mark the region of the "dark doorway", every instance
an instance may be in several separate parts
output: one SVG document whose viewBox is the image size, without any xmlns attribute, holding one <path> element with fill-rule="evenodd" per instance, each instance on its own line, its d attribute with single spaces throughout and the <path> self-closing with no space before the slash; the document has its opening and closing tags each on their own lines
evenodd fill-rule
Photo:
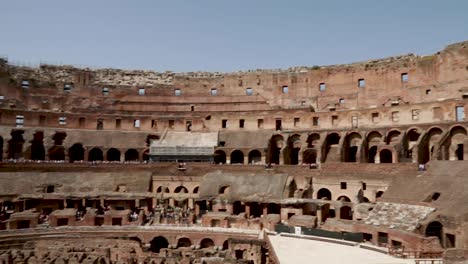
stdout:
<svg viewBox="0 0 468 264">
<path fill-rule="evenodd" d="M 244 162 L 244 156 L 243 152 L 239 150 L 236 150 L 231 153 L 231 164 L 243 164 Z"/>
<path fill-rule="evenodd" d="M 120 158 L 121 154 L 119 150 L 115 148 L 112 148 L 107 151 L 107 160 L 110 161 L 120 161 Z"/>
<path fill-rule="evenodd" d="M 168 248 L 169 243 L 168 243 L 167 239 L 161 236 L 157 236 L 159 237 L 155 237 L 152 241 L 151 239 L 150 246 L 150 251 L 157 253 L 159 253 L 161 249 L 166 248 Z"/>
<path fill-rule="evenodd" d="M 63 146 L 54 146 L 50 148 L 48 152 L 49 158 L 49 160 L 65 160 L 65 151 Z"/>
<path fill-rule="evenodd" d="M 139 159 L 139 154 L 137 150 L 135 149 L 128 149 L 125 153 L 125 161 L 138 161 Z"/>
<path fill-rule="evenodd" d="M 214 163 L 217 164 L 225 164 L 226 162 L 226 155 L 224 151 L 220 150 L 216 150 L 214 153 Z"/>
<path fill-rule="evenodd" d="M 456 152 L 456 156 L 458 160 L 463 160 L 464 158 L 464 145 L 462 144 L 458 144 L 457 147 Z"/>
<path fill-rule="evenodd" d="M 392 157 L 392 153 L 391 151 L 387 149 L 383 149 L 380 153 L 380 163 L 392 163 L 393 161 Z"/>
<path fill-rule="evenodd" d="M 429 237 L 434 236 L 439 238 L 439 242 L 443 241 L 442 240 L 442 231 L 443 227 L 441 223 L 437 221 L 434 221 L 429 224 L 426 229 L 425 235 Z"/>
<path fill-rule="evenodd" d="M 97 148 L 93 148 L 89 153 L 88 161 L 103 161 L 103 154 L 101 149 Z"/>
<path fill-rule="evenodd" d="M 11 138 L 8 142 L 8 159 L 18 159 L 22 157 L 22 151 L 23 145 L 25 141 L 23 137 L 24 131 L 20 130 L 13 130 L 11 133 Z"/>
<path fill-rule="evenodd" d="M 330 191 L 328 189 L 324 188 L 320 189 L 317 193 L 317 199 L 320 199 L 331 200 L 332 196 Z"/>
<path fill-rule="evenodd" d="M 377 152 L 377 146 L 373 146 L 369 149 L 368 158 L 368 162 L 371 163 L 375 163 L 375 159 Z"/>
<path fill-rule="evenodd" d="M 69 150 L 69 158 L 70 162 L 79 161 L 85 160 L 84 159 L 84 149 L 82 145 L 78 143 L 77 143 L 70 147 Z"/>
<path fill-rule="evenodd" d="M 31 142 L 31 160 L 44 160 L 45 158 L 45 148 L 43 142 L 44 135 L 43 132 L 37 132 L 33 135 L 33 139 Z"/>
</svg>

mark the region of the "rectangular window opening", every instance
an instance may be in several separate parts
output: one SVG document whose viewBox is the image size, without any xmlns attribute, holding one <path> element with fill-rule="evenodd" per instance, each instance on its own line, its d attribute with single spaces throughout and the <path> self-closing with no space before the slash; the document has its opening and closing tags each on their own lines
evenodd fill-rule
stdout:
<svg viewBox="0 0 468 264">
<path fill-rule="evenodd" d="M 319 117 L 313 117 L 312 122 L 313 126 L 318 126 L 319 124 Z"/>
<path fill-rule="evenodd" d="M 70 92 L 72 89 L 72 85 L 70 84 L 65 84 L 63 90 L 65 92 Z"/>
<path fill-rule="evenodd" d="M 409 77 L 408 73 L 402 73 L 401 76 L 401 82 L 403 83 L 407 83 L 409 81 Z"/>
<path fill-rule="evenodd" d="M 334 115 L 331 117 L 332 125 L 335 126 L 338 124 L 338 116 Z"/>
<path fill-rule="evenodd" d="M 391 114 L 391 118 L 393 122 L 398 122 L 399 120 L 399 111 L 393 111 Z"/>
<path fill-rule="evenodd" d="M 294 127 L 296 127 L 300 126 L 300 118 L 294 118 Z"/>
<path fill-rule="evenodd" d="M 44 115 L 40 115 L 39 118 L 39 124 L 40 126 L 44 126 L 46 123 L 46 116 Z"/>
<path fill-rule="evenodd" d="M 347 189 L 347 182 L 340 182 L 340 189 Z"/>
<path fill-rule="evenodd" d="M 456 121 L 464 121 L 465 117 L 465 111 L 464 106 L 457 106 L 456 109 Z"/>
<path fill-rule="evenodd" d="M 352 116 L 351 119 L 352 128 L 358 128 L 358 117 L 356 116 Z"/>
<path fill-rule="evenodd" d="M 420 110 L 418 109 L 413 109 L 412 112 L 412 120 L 419 120 L 419 116 Z"/>
<path fill-rule="evenodd" d="M 175 120 L 170 120 L 169 119 L 168 124 L 169 129 L 174 129 L 175 124 Z"/>
<path fill-rule="evenodd" d="M 287 94 L 289 91 L 289 87 L 287 86 L 282 86 L 282 92 L 283 94 Z"/>
<path fill-rule="evenodd" d="M 121 127 L 121 123 L 122 119 L 116 119 L 115 122 L 115 127 L 116 129 L 120 129 Z"/>
<path fill-rule="evenodd" d="M 80 117 L 79 120 L 79 128 L 85 128 L 86 119 L 84 117 Z"/>
<path fill-rule="evenodd" d="M 252 96 L 253 94 L 253 89 L 249 87 L 250 88 L 246 88 L 246 95 L 248 96 Z"/>
<path fill-rule="evenodd" d="M 371 118 L 373 123 L 375 123 L 379 122 L 379 113 L 377 112 L 375 112 L 371 114 Z"/>
<path fill-rule="evenodd" d="M 139 88 L 138 91 L 138 95 L 142 96 L 145 95 L 145 88 Z"/>
<path fill-rule="evenodd" d="M 181 89 L 175 89 L 174 92 L 175 96 L 181 96 L 182 92 Z"/>
<path fill-rule="evenodd" d="M 257 127 L 261 129 L 262 128 L 264 127 L 264 120 L 262 119 L 258 119 L 257 122 Z"/>
<path fill-rule="evenodd" d="M 141 123 L 140 119 L 135 119 L 134 122 L 134 128 L 140 128 Z"/>
<path fill-rule="evenodd" d="M 365 88 L 366 84 L 365 79 L 359 79 L 358 82 L 358 87 L 361 88 Z"/>
<path fill-rule="evenodd" d="M 157 120 L 152 120 L 151 123 L 151 128 L 155 128 L 153 129 L 157 128 Z"/>
<path fill-rule="evenodd" d="M 104 96 L 108 96 L 109 94 L 109 88 L 105 87 L 103 88 L 102 89 L 102 95 Z"/>
<path fill-rule="evenodd" d="M 211 91 L 211 96 L 217 96 L 218 93 L 217 88 L 212 88 Z"/>
<path fill-rule="evenodd" d="M 239 128 L 244 128 L 245 122 L 245 120 L 244 119 L 240 119 L 239 122 Z"/>
<path fill-rule="evenodd" d="M 96 125 L 96 129 L 99 130 L 103 130 L 104 122 L 103 124 L 103 119 L 98 119 Z"/>
<path fill-rule="evenodd" d="M 228 126 L 228 120 L 224 119 L 222 121 L 222 128 L 227 128 Z"/>
<path fill-rule="evenodd" d="M 275 127 L 276 131 L 278 131 L 282 130 L 282 120 L 280 119 L 276 119 L 275 122 Z"/>
<path fill-rule="evenodd" d="M 66 117 L 59 117 L 59 125 L 66 125 Z"/>
<path fill-rule="evenodd" d="M 319 91 L 322 92 L 326 90 L 326 84 L 324 83 L 320 83 L 319 86 Z"/>
<path fill-rule="evenodd" d="M 24 116 L 20 115 L 17 115 L 16 118 L 16 127 L 23 127 L 24 125 Z"/>
</svg>

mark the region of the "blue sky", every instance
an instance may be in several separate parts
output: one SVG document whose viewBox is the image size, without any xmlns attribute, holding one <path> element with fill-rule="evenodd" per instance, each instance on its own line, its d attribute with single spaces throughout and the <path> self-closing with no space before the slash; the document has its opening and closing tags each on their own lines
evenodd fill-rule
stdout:
<svg viewBox="0 0 468 264">
<path fill-rule="evenodd" d="M 50 63 L 79 65 L 84 66 L 183 72 L 200 70 L 228 72 L 232 71 L 263 68 L 287 68 L 293 66 L 309 66 L 347 63 L 408 53 L 431 54 L 452 43 L 468 40 L 468 0 L 434 0 L 366 0 L 342 1 L 282 0 L 238 0 L 234 1 L 220 0 L 140 0 L 136 1 L 108 0 L 89 0 L 71 1 L 57 0 L 25 1 L 1 0 L 0 56 L 7 57 L 11 61 L 26 64 Z"/>
</svg>

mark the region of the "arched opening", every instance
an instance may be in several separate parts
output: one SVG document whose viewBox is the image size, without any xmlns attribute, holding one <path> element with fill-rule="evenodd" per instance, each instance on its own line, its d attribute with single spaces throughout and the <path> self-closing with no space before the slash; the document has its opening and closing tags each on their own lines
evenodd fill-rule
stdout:
<svg viewBox="0 0 468 264">
<path fill-rule="evenodd" d="M 63 145 L 63 141 L 64 141 L 67 135 L 65 132 L 56 132 L 52 138 L 54 142 L 54 145 L 58 145 L 59 146 Z"/>
<path fill-rule="evenodd" d="M 228 240 L 226 240 L 223 242 L 222 249 L 223 250 L 228 250 L 229 249 L 229 245 Z"/>
<path fill-rule="evenodd" d="M 351 207 L 347 206 L 342 206 L 340 209 L 340 219 L 351 220 L 352 220 L 352 212 Z"/>
<path fill-rule="evenodd" d="M 359 146 L 360 146 L 362 141 L 361 136 L 361 135 L 355 132 L 350 134 L 346 137 L 344 149 L 344 161 L 347 162 L 357 162 L 357 157 Z"/>
<path fill-rule="evenodd" d="M 135 149 L 128 149 L 125 153 L 125 161 L 138 161 L 139 159 L 139 154 L 137 150 Z"/>
<path fill-rule="evenodd" d="M 367 142 L 367 161 L 370 163 L 375 163 L 375 157 L 376 159 L 378 144 L 379 146 L 382 142 L 382 136 L 379 132 L 375 131 L 373 131 L 369 133 L 366 140 Z"/>
<path fill-rule="evenodd" d="M 450 134 L 450 148 L 453 152 L 454 153 L 450 153 L 449 159 L 452 160 L 464 160 L 464 144 L 467 138 L 467 132 L 465 128 L 460 126 L 456 126 L 451 129 Z"/>
<path fill-rule="evenodd" d="M 216 150 L 214 153 L 214 163 L 217 164 L 225 164 L 226 162 L 226 153 L 224 151 L 220 150 Z"/>
<path fill-rule="evenodd" d="M 332 195 L 330 191 L 331 190 L 325 189 L 327 188 L 324 188 L 320 189 L 317 193 L 317 199 L 330 200 L 332 199 Z"/>
<path fill-rule="evenodd" d="M 214 244 L 213 240 L 208 238 L 205 238 L 201 240 L 200 244 L 200 248 L 210 248 L 214 247 L 215 244 Z"/>
<path fill-rule="evenodd" d="M 283 149 L 284 140 L 282 136 L 280 135 L 276 135 L 272 137 L 269 144 L 269 149 L 268 154 L 269 152 L 268 161 L 269 163 L 274 164 L 279 164 L 280 162 L 280 154 L 282 147 Z"/>
<path fill-rule="evenodd" d="M 382 197 L 381 196 L 385 193 L 383 191 L 378 191 L 376 194 L 376 198 Z"/>
<path fill-rule="evenodd" d="M 188 193 L 187 187 L 186 189 L 184 186 L 178 186 L 174 191 L 174 193 Z"/>
<path fill-rule="evenodd" d="M 299 151 L 301 147 L 300 136 L 298 135 L 293 135 L 288 138 L 288 142 L 287 149 L 285 149 L 284 154 L 284 162 L 285 164 L 296 165 L 299 163 Z"/>
<path fill-rule="evenodd" d="M 436 221 L 429 223 L 426 229 L 425 234 L 428 237 L 434 236 L 439 238 L 439 242 L 443 241 L 442 240 L 442 232 L 443 226 L 440 222 Z"/>
<path fill-rule="evenodd" d="M 370 201 L 367 197 L 363 197 L 362 199 L 362 203 L 370 203 Z"/>
<path fill-rule="evenodd" d="M 387 136 L 387 144 L 397 144 L 400 140 L 400 138 L 401 132 L 394 130 L 393 130 L 389 132 Z"/>
<path fill-rule="evenodd" d="M 368 162 L 371 163 L 375 163 L 375 159 L 377 152 L 377 146 L 373 146 L 369 149 L 368 158 Z"/>
<path fill-rule="evenodd" d="M 338 197 L 337 201 L 346 202 L 351 202 L 350 198 L 349 198 L 346 196 L 342 196 Z"/>
<path fill-rule="evenodd" d="M 107 160 L 110 161 L 120 161 L 120 156 L 121 154 L 119 150 L 115 148 L 112 148 L 107 151 Z"/>
<path fill-rule="evenodd" d="M 199 190 L 199 186 L 198 186 L 194 188 L 193 191 L 194 194 L 197 194 Z"/>
<path fill-rule="evenodd" d="M 380 151 L 380 163 L 391 163 L 393 162 L 392 153 L 391 151 L 387 149 L 384 149 Z"/>
<path fill-rule="evenodd" d="M 33 139 L 31 142 L 31 160 L 45 160 L 45 148 L 43 143 L 44 133 L 42 132 L 37 132 L 33 135 Z"/>
<path fill-rule="evenodd" d="M 52 146 L 48 151 L 49 160 L 65 160 L 65 151 L 63 146 Z"/>
<path fill-rule="evenodd" d="M 70 162 L 79 161 L 85 160 L 84 159 L 84 152 L 85 152 L 83 147 L 82 144 L 77 143 L 75 144 L 69 148 L 69 158 Z"/>
<path fill-rule="evenodd" d="M 150 251 L 154 252 L 155 253 L 159 253 L 161 249 L 166 248 L 168 248 L 169 243 L 168 243 L 167 239 L 161 236 L 157 236 L 159 237 L 155 237 L 152 241 L 151 239 L 150 246 Z"/>
<path fill-rule="evenodd" d="M 159 186 L 156 191 L 158 193 L 169 193 L 169 188 L 164 186 Z"/>
<path fill-rule="evenodd" d="M 241 213 L 245 213 L 245 205 L 240 202 L 241 201 L 235 201 L 233 204 L 233 214 L 236 215 L 237 215 Z"/>
<path fill-rule="evenodd" d="M 326 143 L 325 151 L 325 155 L 323 158 L 323 162 L 328 161 L 334 161 L 338 162 L 341 161 L 339 157 L 340 157 L 340 149 L 339 147 L 340 135 L 336 133 L 330 133 L 327 137 L 325 141 Z"/>
<path fill-rule="evenodd" d="M 243 164 L 244 162 L 244 155 L 242 151 L 238 150 L 233 150 L 235 151 L 231 152 L 230 159 L 230 163 L 233 164 Z"/>
<path fill-rule="evenodd" d="M 416 153 L 417 142 L 419 138 L 420 134 L 416 128 L 415 128 L 408 130 L 406 137 L 407 140 L 404 143 L 404 148 L 406 152 L 405 154 L 406 158 L 411 159 L 408 161 L 412 162 L 413 160 L 413 154 Z"/>
<path fill-rule="evenodd" d="M 8 142 L 8 159 L 18 159 L 22 157 L 22 151 L 23 145 L 25 141 L 23 137 L 24 131 L 22 130 L 13 130 L 11 133 L 11 138 Z"/>
<path fill-rule="evenodd" d="M 295 180 L 293 179 L 290 184 L 288 188 L 288 198 L 292 198 L 295 197 L 295 193 L 297 189 L 297 186 Z"/>
<path fill-rule="evenodd" d="M 179 238 L 178 242 L 177 243 L 177 248 L 186 247 L 190 247 L 192 244 L 191 240 L 189 238 L 183 237 L 184 238 Z"/>
<path fill-rule="evenodd" d="M 434 127 L 429 130 L 429 131 L 423 139 L 421 143 L 421 146 L 418 152 L 418 162 L 424 164 L 430 161 L 433 157 L 434 146 L 439 142 L 442 135 L 442 131 L 439 127 Z"/>
<path fill-rule="evenodd" d="M 254 164 L 261 163 L 261 152 L 257 150 L 253 150 L 249 152 L 248 159 L 249 164 Z"/>
<path fill-rule="evenodd" d="M 230 186 L 221 186 L 219 189 L 218 194 L 229 194 L 230 190 Z"/>
<path fill-rule="evenodd" d="M 89 161 L 103 161 L 103 153 L 101 149 L 97 148 L 94 148 L 89 151 L 88 160 Z"/>
<path fill-rule="evenodd" d="M 281 212 L 281 205 L 274 203 L 269 203 L 267 206 L 267 214 L 280 214 Z"/>
<path fill-rule="evenodd" d="M 309 149 L 311 148 L 307 149 L 303 152 L 303 163 L 308 164 L 316 164 L 317 162 L 317 153 L 316 149 Z"/>
</svg>

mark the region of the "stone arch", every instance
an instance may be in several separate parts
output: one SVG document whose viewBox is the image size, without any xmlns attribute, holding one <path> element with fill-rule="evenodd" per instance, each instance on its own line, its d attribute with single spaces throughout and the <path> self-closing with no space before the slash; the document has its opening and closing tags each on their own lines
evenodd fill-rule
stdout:
<svg viewBox="0 0 468 264">
<path fill-rule="evenodd" d="M 429 237 L 435 236 L 435 237 L 439 238 L 439 242 L 441 243 L 442 242 L 443 226 L 440 222 L 436 221 L 432 221 L 434 222 L 429 223 L 426 228 L 425 233 L 426 236 Z"/>
<path fill-rule="evenodd" d="M 351 220 L 352 220 L 352 208 L 349 206 L 343 206 L 341 207 L 340 208 L 340 219 Z"/>
<path fill-rule="evenodd" d="M 197 186 L 193 189 L 193 193 L 196 194 L 199 192 L 199 186 Z"/>
<path fill-rule="evenodd" d="M 103 161 L 103 153 L 101 149 L 96 147 L 89 151 L 88 157 L 88 161 Z"/>
<path fill-rule="evenodd" d="M 125 161 L 138 161 L 139 159 L 139 154 L 137 150 L 135 149 L 128 149 L 125 153 Z"/>
<path fill-rule="evenodd" d="M 251 150 L 248 155 L 248 160 L 249 164 L 252 164 L 261 163 L 262 159 L 262 155 L 260 151 L 258 150 Z"/>
<path fill-rule="evenodd" d="M 217 164 L 225 164 L 226 162 L 226 153 L 222 150 L 216 150 L 214 153 L 214 163 Z"/>
<path fill-rule="evenodd" d="M 56 132 L 52 138 L 53 142 L 54 140 L 54 145 L 58 145 L 59 146 L 63 145 L 63 142 L 67 136 L 67 134 L 65 132 L 59 131 L 57 132 Z"/>
<path fill-rule="evenodd" d="M 175 188 L 174 193 L 188 193 L 188 189 L 186 187 L 182 186 L 179 186 Z"/>
<path fill-rule="evenodd" d="M 193 244 L 192 243 L 190 239 L 186 237 L 181 237 L 183 238 L 179 238 L 177 242 L 177 248 L 186 247 L 184 248 L 189 247 Z"/>
<path fill-rule="evenodd" d="M 205 238 L 200 241 L 200 248 L 213 248 L 215 245 L 214 241 L 211 239 L 209 238 Z"/>
<path fill-rule="evenodd" d="M 323 162 L 328 161 L 340 161 L 340 153 L 339 144 L 341 137 L 338 133 L 334 132 L 333 132 L 329 134 L 328 134 L 325 140 L 325 147 L 324 151 Z"/>
<path fill-rule="evenodd" d="M 270 140 L 269 144 L 268 153 L 268 163 L 275 164 L 280 164 L 280 157 L 281 151 L 284 146 L 284 140 L 283 136 L 279 135 L 274 135 Z"/>
<path fill-rule="evenodd" d="M 289 137 L 287 141 L 287 147 L 284 152 L 284 163 L 286 164 L 295 165 L 299 164 L 299 152 L 301 147 L 300 136 L 301 135 L 295 134 Z"/>
<path fill-rule="evenodd" d="M 401 132 L 398 130 L 392 130 L 387 133 L 386 142 L 386 144 L 394 144 L 398 143 L 401 139 Z"/>
<path fill-rule="evenodd" d="M 84 160 L 84 155 L 85 151 L 82 144 L 78 143 L 75 143 L 70 147 L 68 151 L 69 155 L 69 161 L 71 162 L 80 161 Z"/>
<path fill-rule="evenodd" d="M 45 149 L 43 140 L 44 138 L 44 132 L 40 131 L 38 131 L 33 135 L 33 139 L 31 142 L 31 152 L 30 159 L 33 160 L 45 160 Z"/>
<path fill-rule="evenodd" d="M 107 152 L 107 161 L 120 161 L 120 158 L 121 154 L 119 150 L 115 148 L 110 148 Z"/>
<path fill-rule="evenodd" d="M 331 191 L 325 188 L 321 188 L 317 193 L 317 199 L 331 200 L 332 199 L 332 195 Z"/>
<path fill-rule="evenodd" d="M 361 148 L 362 142 L 362 137 L 359 133 L 355 132 L 352 132 L 346 136 L 344 146 L 344 161 L 347 162 L 358 162 L 359 156 L 359 152 Z"/>
<path fill-rule="evenodd" d="M 343 195 L 338 197 L 337 201 L 346 202 L 351 202 L 350 198 L 346 197 L 348 196 Z"/>
<path fill-rule="evenodd" d="M 22 130 L 12 130 L 10 134 L 11 138 L 8 142 L 8 159 L 18 159 L 22 157 L 23 157 L 23 145 L 25 141 L 23 137 L 24 131 Z"/>
<path fill-rule="evenodd" d="M 377 154 L 377 149 L 380 144 L 381 144 L 382 140 L 382 136 L 380 132 L 376 131 L 373 131 L 369 132 L 366 138 L 367 149 L 366 153 L 368 163 L 375 163 L 375 159 Z"/>
<path fill-rule="evenodd" d="M 450 160 L 463 160 L 466 158 L 465 157 L 464 153 L 467 147 L 465 143 L 467 138 L 467 132 L 465 128 L 461 126 L 455 126 L 451 128 L 450 133 L 450 138 L 449 155 L 448 155 Z"/>
<path fill-rule="evenodd" d="M 428 130 L 428 131 L 424 136 L 424 137 L 420 143 L 421 145 L 418 151 L 418 162 L 424 164 L 436 157 L 435 153 L 434 153 L 436 145 L 438 144 L 441 138 L 443 131 L 441 128 L 437 127 L 433 127 Z"/>
<path fill-rule="evenodd" d="M 243 164 L 244 162 L 244 153 L 240 150 L 235 150 L 231 152 L 230 157 L 230 163 L 233 164 Z"/>
<path fill-rule="evenodd" d="M 168 248 L 169 244 L 168 240 L 164 237 L 163 236 L 160 236 L 153 238 L 150 243 L 150 251 L 151 251 L 155 253 L 159 253 L 161 249 L 166 248 Z"/>
<path fill-rule="evenodd" d="M 406 137 L 404 141 L 404 148 L 406 152 L 405 154 L 406 158 L 410 159 L 410 160 L 415 162 L 417 161 L 413 159 L 417 153 L 417 144 L 421 134 L 421 132 L 419 128 L 414 128 L 414 127 L 407 130 Z"/>
<path fill-rule="evenodd" d="M 387 149 L 382 149 L 379 154 L 380 162 L 381 163 L 393 163 L 393 154 L 391 150 Z"/>
<path fill-rule="evenodd" d="M 168 187 L 164 186 L 159 186 L 156 190 L 157 193 L 168 193 L 170 192 Z"/>
<path fill-rule="evenodd" d="M 229 244 L 228 240 L 226 240 L 223 242 L 222 249 L 223 250 L 228 250 L 229 248 Z"/>
<path fill-rule="evenodd" d="M 307 147 L 309 148 L 313 148 L 317 149 L 320 142 L 320 135 L 317 133 L 313 133 L 309 135 L 307 139 Z"/>
<path fill-rule="evenodd" d="M 229 194 L 230 190 L 230 186 L 228 185 L 224 185 L 226 186 L 221 186 L 218 191 L 218 194 Z"/>
<path fill-rule="evenodd" d="M 376 194 L 376 198 L 380 198 L 384 193 L 384 191 L 378 191 Z"/>
<path fill-rule="evenodd" d="M 63 146 L 57 146 L 57 145 L 50 148 L 49 147 L 48 154 L 49 160 L 65 160 L 65 150 Z"/>
</svg>

